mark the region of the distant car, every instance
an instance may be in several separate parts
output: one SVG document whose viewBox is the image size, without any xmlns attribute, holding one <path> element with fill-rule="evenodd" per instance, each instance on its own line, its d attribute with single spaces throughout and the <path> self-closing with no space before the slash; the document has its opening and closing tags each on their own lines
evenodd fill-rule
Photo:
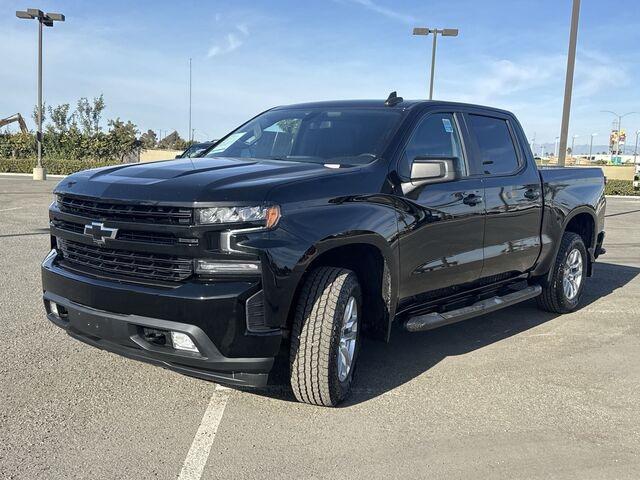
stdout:
<svg viewBox="0 0 640 480">
<path fill-rule="evenodd" d="M 175 158 L 185 158 L 198 157 L 203 152 L 213 145 L 215 141 L 210 142 L 196 143 L 188 147 L 183 153 L 176 156 Z"/>
</svg>

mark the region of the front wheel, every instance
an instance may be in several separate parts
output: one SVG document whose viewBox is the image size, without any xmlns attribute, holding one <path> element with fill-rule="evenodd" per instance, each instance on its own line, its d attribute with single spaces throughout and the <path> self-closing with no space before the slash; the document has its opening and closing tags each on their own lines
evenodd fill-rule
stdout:
<svg viewBox="0 0 640 480">
<path fill-rule="evenodd" d="M 359 339 L 362 304 L 361 290 L 357 277 L 353 271 L 334 267 L 320 267 L 312 272 L 303 285 L 298 302 L 293 323 L 290 356 L 290 369 L 292 390 L 298 401 L 319 406 L 335 406 L 346 397 L 350 390 L 359 348 Z"/>
<path fill-rule="evenodd" d="M 567 313 L 576 309 L 580 301 L 583 292 L 587 268 L 587 251 L 581 236 L 571 232 L 566 232 L 563 236 L 553 268 L 551 280 L 543 289 L 542 294 L 537 299 L 539 307 L 547 311 L 558 313 Z"/>
</svg>

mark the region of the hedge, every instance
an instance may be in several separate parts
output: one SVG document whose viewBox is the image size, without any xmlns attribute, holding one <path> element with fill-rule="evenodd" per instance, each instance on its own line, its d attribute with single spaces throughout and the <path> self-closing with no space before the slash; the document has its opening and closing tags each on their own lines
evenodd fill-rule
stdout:
<svg viewBox="0 0 640 480">
<path fill-rule="evenodd" d="M 49 174 L 68 175 L 83 170 L 106 166 L 119 165 L 122 163 L 117 160 L 91 160 L 87 159 L 75 160 L 53 160 L 43 159 L 43 165 Z M 0 158 L 0 173 L 32 173 L 37 163 L 37 159 L 4 159 Z"/>
<path fill-rule="evenodd" d="M 605 188 L 605 195 L 629 195 L 640 196 L 640 191 L 634 190 L 632 181 L 628 180 L 608 179 Z"/>
</svg>

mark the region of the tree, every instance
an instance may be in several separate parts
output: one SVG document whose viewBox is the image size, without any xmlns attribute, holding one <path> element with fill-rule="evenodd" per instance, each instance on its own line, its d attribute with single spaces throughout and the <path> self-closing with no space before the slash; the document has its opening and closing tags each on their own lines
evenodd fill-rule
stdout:
<svg viewBox="0 0 640 480">
<path fill-rule="evenodd" d="M 48 107 L 48 111 L 51 123 L 48 127 L 48 130 L 54 133 L 66 133 L 75 123 L 75 113 L 69 115 L 70 106 L 68 103 L 59 105 L 54 108 L 50 106 Z"/>
<path fill-rule="evenodd" d="M 79 123 L 83 133 L 87 135 L 93 135 L 101 131 L 100 122 L 105 106 L 103 95 L 102 94 L 98 97 L 94 98 L 92 102 L 91 102 L 85 97 L 80 98 L 77 103 L 76 111 Z"/>
<path fill-rule="evenodd" d="M 143 133 L 140 139 L 143 148 L 148 149 L 156 147 L 158 141 L 156 133 L 152 130 L 150 128 L 147 132 Z"/>
<path fill-rule="evenodd" d="M 37 130 L 38 120 L 38 109 L 37 105 L 33 107 L 32 116 L 31 114 L 32 118 L 33 119 Z M 42 104 L 42 124 L 44 125 L 46 118 L 46 104 L 44 101 Z"/>
<path fill-rule="evenodd" d="M 118 118 L 115 119 L 108 122 L 110 129 L 107 136 L 108 144 L 110 148 L 110 156 L 117 158 L 124 162 L 126 156 L 131 154 L 139 145 L 137 138 L 138 131 L 136 125 L 130 121 L 124 122 Z"/>
<path fill-rule="evenodd" d="M 158 147 L 162 149 L 174 149 L 181 150 L 186 148 L 186 142 L 180 136 L 177 131 L 174 130 L 173 132 L 165 137 L 159 142 Z"/>
</svg>

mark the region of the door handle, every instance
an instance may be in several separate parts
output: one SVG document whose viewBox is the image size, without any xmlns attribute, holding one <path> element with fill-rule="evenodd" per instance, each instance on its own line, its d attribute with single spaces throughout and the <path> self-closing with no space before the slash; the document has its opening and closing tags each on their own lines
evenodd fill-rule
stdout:
<svg viewBox="0 0 640 480">
<path fill-rule="evenodd" d="M 483 201 L 483 200 L 482 196 L 474 194 L 469 194 L 463 198 L 463 203 L 470 206 L 473 206 L 477 205 Z"/>
<path fill-rule="evenodd" d="M 524 196 L 526 198 L 530 200 L 535 200 L 539 198 L 540 196 L 540 191 L 534 188 L 530 188 L 525 191 Z"/>
</svg>

